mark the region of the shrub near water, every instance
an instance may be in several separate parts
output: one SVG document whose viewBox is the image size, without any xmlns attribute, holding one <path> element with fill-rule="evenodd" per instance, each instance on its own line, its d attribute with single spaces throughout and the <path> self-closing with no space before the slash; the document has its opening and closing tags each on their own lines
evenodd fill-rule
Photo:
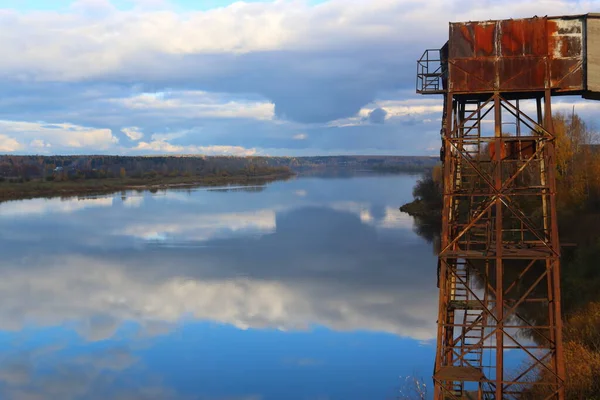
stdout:
<svg viewBox="0 0 600 400">
<path fill-rule="evenodd" d="M 589 304 L 566 320 L 564 332 L 564 347 L 566 368 L 566 390 L 568 399 L 600 399 L 600 303 Z"/>
</svg>

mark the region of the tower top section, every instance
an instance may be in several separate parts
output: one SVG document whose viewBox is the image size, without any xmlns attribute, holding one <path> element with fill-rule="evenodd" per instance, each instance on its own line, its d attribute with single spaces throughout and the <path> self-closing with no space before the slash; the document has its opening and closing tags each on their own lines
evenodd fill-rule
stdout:
<svg viewBox="0 0 600 400">
<path fill-rule="evenodd" d="M 449 41 L 440 49 L 426 50 L 418 62 L 417 81 L 417 93 L 428 94 L 437 94 L 449 92 L 468 95 L 489 93 L 498 91 L 517 98 L 538 97 L 539 93 L 550 89 L 552 95 L 581 95 L 588 98 L 600 99 L 600 14 L 591 14 L 565 16 L 449 23 Z"/>
</svg>

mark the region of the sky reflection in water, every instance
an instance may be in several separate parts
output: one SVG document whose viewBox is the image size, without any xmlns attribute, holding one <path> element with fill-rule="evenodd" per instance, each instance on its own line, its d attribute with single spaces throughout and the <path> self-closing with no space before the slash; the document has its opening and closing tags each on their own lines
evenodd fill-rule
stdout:
<svg viewBox="0 0 600 400">
<path fill-rule="evenodd" d="M 0 204 L 2 268 L 0 315 L 0 344 L 3 356 L 0 362 L 0 397 L 20 399 L 54 398 L 67 399 L 313 399 L 393 399 L 402 383 L 399 377 L 415 373 L 429 379 L 434 348 L 437 295 L 434 257 L 431 246 L 413 232 L 413 220 L 397 208 L 409 199 L 416 176 L 399 175 L 330 179 L 304 178 L 241 190 L 205 190 L 130 193 L 86 199 L 38 199 Z"/>
</svg>

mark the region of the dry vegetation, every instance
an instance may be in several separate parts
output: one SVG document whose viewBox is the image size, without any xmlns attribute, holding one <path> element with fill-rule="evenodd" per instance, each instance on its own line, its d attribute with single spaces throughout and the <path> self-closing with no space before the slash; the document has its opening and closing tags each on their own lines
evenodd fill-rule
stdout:
<svg viewBox="0 0 600 400">
<path fill-rule="evenodd" d="M 557 138 L 558 193 L 561 236 L 563 242 L 573 241 L 577 246 L 572 252 L 566 251 L 563 257 L 562 274 L 562 282 L 565 316 L 564 341 L 565 359 L 567 370 L 567 399 L 600 399 L 600 223 L 600 152 L 597 133 L 592 130 L 575 114 L 570 115 L 558 114 L 555 119 L 555 127 Z"/>
<path fill-rule="evenodd" d="M 567 318 L 564 331 L 565 337 L 564 347 L 567 370 L 566 384 L 568 399 L 600 399 L 600 303 L 594 301 Z"/>
</svg>

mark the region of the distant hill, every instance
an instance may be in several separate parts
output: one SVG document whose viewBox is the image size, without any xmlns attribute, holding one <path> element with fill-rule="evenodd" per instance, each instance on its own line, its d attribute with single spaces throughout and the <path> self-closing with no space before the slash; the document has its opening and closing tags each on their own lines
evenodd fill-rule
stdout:
<svg viewBox="0 0 600 400">
<path fill-rule="evenodd" d="M 287 166 L 297 171 L 309 169 L 338 169 L 379 171 L 399 172 L 422 171 L 435 165 L 440 161 L 436 157 L 418 156 L 314 156 L 312 157 L 270 157 L 267 162 L 273 166 Z"/>
</svg>

